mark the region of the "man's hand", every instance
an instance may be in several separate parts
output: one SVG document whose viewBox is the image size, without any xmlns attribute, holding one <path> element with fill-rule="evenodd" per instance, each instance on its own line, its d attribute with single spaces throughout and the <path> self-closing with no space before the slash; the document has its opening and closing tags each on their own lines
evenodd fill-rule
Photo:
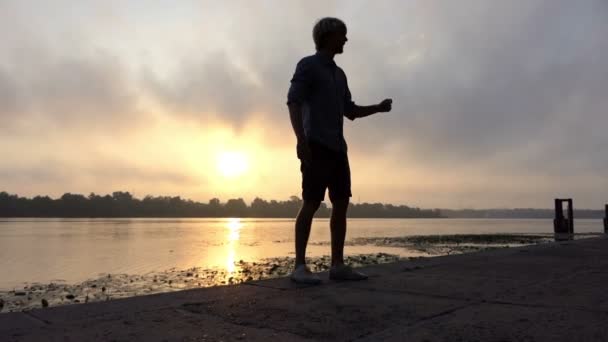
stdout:
<svg viewBox="0 0 608 342">
<path fill-rule="evenodd" d="M 312 153 L 309 146 L 308 145 L 305 141 L 298 141 L 297 146 L 297 155 L 300 160 L 306 165 L 310 165 L 310 164 L 312 160 Z"/>
<path fill-rule="evenodd" d="M 392 108 L 392 99 L 385 99 L 379 104 L 378 105 L 378 111 L 381 112 L 390 112 Z"/>
</svg>

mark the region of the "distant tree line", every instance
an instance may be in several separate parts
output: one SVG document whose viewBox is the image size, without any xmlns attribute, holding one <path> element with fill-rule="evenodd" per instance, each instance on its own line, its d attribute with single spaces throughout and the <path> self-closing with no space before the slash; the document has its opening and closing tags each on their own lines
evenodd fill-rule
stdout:
<svg viewBox="0 0 608 342">
<path fill-rule="evenodd" d="M 246 217 L 269 218 L 294 218 L 303 202 L 300 198 L 293 196 L 286 201 L 266 200 L 256 197 L 249 206 L 242 198 L 230 199 L 223 203 L 216 197 L 205 203 L 197 202 L 176 196 L 146 196 L 142 199 L 136 198 L 128 192 L 117 191 L 109 195 L 99 195 L 92 193 L 88 196 L 68 193 L 54 200 L 48 196 L 38 196 L 27 198 L 5 192 L 0 192 L 0 217 Z M 351 203 L 347 215 L 353 218 L 513 218 L 546 219 L 554 218 L 554 209 L 517 208 L 513 209 L 422 209 L 408 206 L 377 203 Z M 604 210 L 574 209 L 574 218 L 604 218 Z M 323 202 L 316 214 L 317 217 L 330 217 L 331 209 Z"/>
<path fill-rule="evenodd" d="M 92 193 L 88 196 L 77 194 L 66 193 L 59 198 L 53 199 L 48 196 L 36 196 L 32 198 L 27 198 L 5 192 L 0 192 L 0 217 L 252 217 L 275 218 L 294 218 L 301 206 L 302 200 L 294 195 L 287 201 L 266 200 L 256 197 L 249 206 L 242 198 L 230 199 L 224 203 L 215 197 L 207 203 L 201 203 L 179 197 L 161 196 L 156 197 L 148 195 L 142 199 L 136 198 L 128 192 L 117 191 L 109 195 L 99 195 Z M 439 209 L 427 210 L 401 205 L 397 206 L 389 204 L 373 203 L 351 204 L 348 211 L 349 217 L 364 218 L 438 218 L 442 217 Z M 331 210 L 323 202 L 316 215 L 318 217 L 329 217 Z"/>
</svg>

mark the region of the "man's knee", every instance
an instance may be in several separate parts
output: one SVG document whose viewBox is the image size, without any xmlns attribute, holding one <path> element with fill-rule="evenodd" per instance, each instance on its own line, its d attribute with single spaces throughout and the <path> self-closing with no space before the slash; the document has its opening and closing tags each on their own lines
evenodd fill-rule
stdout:
<svg viewBox="0 0 608 342">
<path fill-rule="evenodd" d="M 302 206 L 302 211 L 308 213 L 314 214 L 318 209 L 320 207 L 321 201 L 315 200 L 304 200 Z"/>
<path fill-rule="evenodd" d="M 346 212 L 348 208 L 349 204 L 349 198 L 345 198 L 343 199 L 336 199 L 332 200 L 332 210 L 342 212 Z"/>
</svg>

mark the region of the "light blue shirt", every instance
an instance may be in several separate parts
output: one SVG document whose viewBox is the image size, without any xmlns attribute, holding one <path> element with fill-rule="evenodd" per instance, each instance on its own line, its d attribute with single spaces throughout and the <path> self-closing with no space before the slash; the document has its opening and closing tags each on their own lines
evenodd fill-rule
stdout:
<svg viewBox="0 0 608 342">
<path fill-rule="evenodd" d="M 307 56 L 300 60 L 296 67 L 287 96 L 287 104 L 298 103 L 302 106 L 303 120 L 303 125 L 307 141 L 314 141 L 338 152 L 347 152 L 347 146 L 343 133 L 343 117 L 345 116 L 351 120 L 355 119 L 353 112 L 355 104 L 352 100 L 345 73 L 341 68 L 336 65 L 332 58 L 318 51 L 315 55 Z"/>
</svg>

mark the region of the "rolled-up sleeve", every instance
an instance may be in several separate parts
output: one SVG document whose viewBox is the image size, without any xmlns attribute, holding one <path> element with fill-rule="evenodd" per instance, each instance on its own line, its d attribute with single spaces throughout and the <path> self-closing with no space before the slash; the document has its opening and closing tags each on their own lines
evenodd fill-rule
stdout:
<svg viewBox="0 0 608 342">
<path fill-rule="evenodd" d="M 301 104 L 308 99 L 310 94 L 312 83 L 313 78 L 312 71 L 312 65 L 310 61 L 306 59 L 302 59 L 297 65 L 293 76 L 291 80 L 291 84 L 288 92 L 287 99 L 287 104 L 297 103 Z"/>
<path fill-rule="evenodd" d="M 344 116 L 351 120 L 351 121 L 355 119 L 354 109 L 356 105 L 355 104 L 352 99 L 351 93 L 349 89 L 348 84 L 349 83 L 345 82 L 345 86 L 344 107 Z"/>
</svg>

